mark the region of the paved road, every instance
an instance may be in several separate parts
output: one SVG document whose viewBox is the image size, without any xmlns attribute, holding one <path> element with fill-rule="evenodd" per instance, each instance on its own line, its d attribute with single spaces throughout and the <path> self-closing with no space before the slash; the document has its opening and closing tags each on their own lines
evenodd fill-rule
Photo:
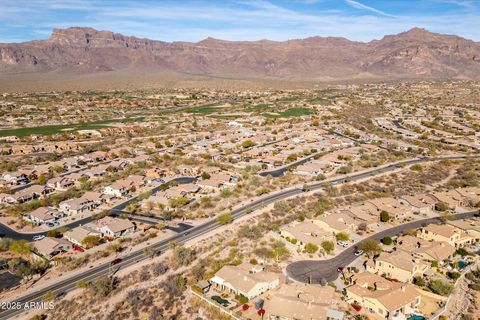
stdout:
<svg viewBox="0 0 480 320">
<path fill-rule="evenodd" d="M 47 231 L 35 233 L 24 233 L 16 231 L 1 223 L 0 224 L 0 234 L 5 237 L 11 238 L 17 240 L 22 240 L 33 241 L 33 237 L 37 235 L 46 235 Z M 92 217 L 88 217 L 81 219 L 77 220 L 68 224 L 61 225 L 69 228 L 73 228 L 78 226 L 83 225 L 92 221 Z M 109 209 L 113 212 L 117 212 L 122 210 L 127 207 L 130 202 L 134 201 L 137 197 L 133 197 Z M 189 183 L 197 179 L 194 177 L 181 177 L 170 180 L 175 181 L 181 184 Z M 152 192 L 156 192 L 160 190 L 160 186 L 159 186 L 152 189 Z"/>
<path fill-rule="evenodd" d="M 43 296 L 48 292 L 57 293 L 70 291 L 76 288 L 75 283 L 80 280 L 85 281 L 91 281 L 101 276 L 107 275 L 111 273 L 112 268 L 109 263 L 105 263 L 91 269 L 86 272 L 60 280 L 56 283 L 37 291 L 22 296 L 15 300 L 23 304 L 34 301 L 41 301 Z M 214 218 L 206 222 L 181 233 L 169 237 L 156 244 L 149 246 L 158 253 L 163 252 L 168 249 L 168 244 L 172 241 L 182 244 L 189 240 L 193 239 L 210 232 L 221 226 Z M 300 189 L 296 188 L 292 188 L 269 195 L 235 209 L 231 213 L 235 220 L 247 214 L 252 210 L 256 210 L 275 202 L 304 192 Z M 347 179 L 344 177 L 331 180 L 324 182 L 317 182 L 309 185 L 310 190 L 320 189 L 329 184 L 337 185 L 349 181 L 353 181 L 394 170 L 401 166 L 398 164 L 393 164 L 382 168 L 375 168 L 367 172 L 352 175 Z M 114 266 L 117 269 L 125 268 L 150 257 L 146 256 L 143 250 L 139 250 L 125 255 L 120 263 Z M 7 319 L 19 314 L 23 311 L 21 310 L 13 310 L 0 310 L 0 319 Z M 440 160 L 437 158 L 424 158 L 402 161 L 402 165 L 407 165 L 422 162 Z M 347 258 L 348 254 L 342 254 L 340 259 L 345 259 L 345 261 L 333 261 L 331 268 L 336 268 L 351 259 L 352 252 L 350 252 L 350 257 Z M 304 264 L 303 273 L 314 272 L 317 265 L 308 265 Z M 317 277 L 331 278 L 334 275 L 326 274 L 314 274 L 313 281 L 319 281 Z M 292 278 L 305 279 L 301 272 L 297 272 Z M 447 159 L 465 159 L 468 157 L 462 156 L 452 156 Z M 350 248 L 345 251 L 347 252 L 354 249 Z M 327 271 L 331 272 L 329 267 Z"/>
<path fill-rule="evenodd" d="M 328 260 L 307 260 L 294 262 L 287 266 L 286 270 L 289 277 L 297 281 L 305 283 L 320 283 L 323 278 L 328 282 L 333 281 L 339 276 L 336 268 L 347 266 L 357 258 L 353 253 L 357 250 L 354 248 L 367 239 L 379 240 L 387 236 L 392 237 L 400 234 L 405 230 L 419 228 L 428 224 L 434 223 L 438 224 L 443 223 L 442 219 L 438 217 L 419 220 L 396 226 L 386 230 L 377 233 L 361 241 L 354 246 L 351 246 L 333 258 Z M 479 212 L 477 211 L 463 213 L 457 214 L 451 217 L 451 220 L 457 220 L 472 217 Z"/>
</svg>

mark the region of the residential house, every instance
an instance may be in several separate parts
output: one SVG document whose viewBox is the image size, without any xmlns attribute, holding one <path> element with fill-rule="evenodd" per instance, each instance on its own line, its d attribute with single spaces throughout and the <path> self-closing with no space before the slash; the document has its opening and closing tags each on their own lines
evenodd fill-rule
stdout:
<svg viewBox="0 0 480 320">
<path fill-rule="evenodd" d="M 45 237 L 41 240 L 33 242 L 32 244 L 35 252 L 39 255 L 43 257 L 48 260 L 52 259 L 55 256 L 64 252 L 66 252 L 71 249 L 72 246 L 70 242 L 62 238 Z"/>
<path fill-rule="evenodd" d="M 275 292 L 269 293 L 265 299 L 264 310 L 266 310 L 266 319 L 299 320 L 297 319 L 314 320 L 321 320 L 325 319 L 330 320 L 340 320 L 344 319 L 344 313 L 338 310 L 341 299 L 333 287 L 327 286 L 316 286 L 304 284 L 282 284 Z"/>
<path fill-rule="evenodd" d="M 476 187 L 468 187 L 464 188 L 458 188 L 454 190 L 461 195 L 465 200 L 463 202 L 464 205 L 467 206 L 475 207 L 480 201 L 480 188 Z"/>
<path fill-rule="evenodd" d="M 352 279 L 353 284 L 345 288 L 347 302 L 354 305 L 359 305 L 367 311 L 373 314 L 386 319 L 404 319 L 411 314 L 418 313 L 418 307 L 421 302 L 421 295 L 413 285 L 399 282 L 391 282 L 377 275 L 366 272 L 354 275 Z"/>
<path fill-rule="evenodd" d="M 203 189 L 207 191 L 213 192 L 217 191 L 222 188 L 229 187 L 235 187 L 236 185 L 236 178 L 230 175 L 231 174 L 227 174 L 219 173 L 221 174 L 217 174 L 211 175 L 209 179 L 203 180 L 198 181 L 197 184 L 199 186 Z"/>
<path fill-rule="evenodd" d="M 422 228 L 417 232 L 417 236 L 426 240 L 435 241 L 446 242 L 455 247 L 460 247 L 464 245 L 473 241 L 473 238 L 465 234 L 460 230 L 451 225 L 447 224 L 438 225 L 436 224 L 430 224 Z"/>
<path fill-rule="evenodd" d="M 113 238 L 118 238 L 129 234 L 135 232 L 135 225 L 130 221 L 126 219 L 120 219 L 107 216 L 101 219 L 96 222 L 97 228 L 102 234 L 104 237 Z"/>
<path fill-rule="evenodd" d="M 64 233 L 63 237 L 74 244 L 81 247 L 85 247 L 83 243 L 83 240 L 88 236 L 96 236 L 101 237 L 101 232 L 98 231 L 94 226 L 87 224 L 88 225 L 80 226 L 76 227 Z"/>
<path fill-rule="evenodd" d="M 52 222 L 63 215 L 64 214 L 54 208 L 44 207 L 40 207 L 36 209 L 35 210 L 25 214 L 25 217 L 29 220 L 37 224 L 44 224 L 48 222 Z"/>
<path fill-rule="evenodd" d="M 201 174 L 201 168 L 197 166 L 187 165 L 180 165 L 176 167 L 179 172 L 181 176 L 197 176 Z"/>
<path fill-rule="evenodd" d="M 317 176 L 325 172 L 330 166 L 330 162 L 323 160 L 313 160 L 309 162 L 307 162 L 296 167 L 295 171 L 294 171 L 296 174 L 310 176 Z"/>
<path fill-rule="evenodd" d="M 467 198 L 466 200 L 461 194 L 454 190 L 449 190 L 447 191 L 441 192 L 437 192 L 431 195 L 437 200 L 437 204 L 439 202 L 444 203 L 451 209 L 456 211 L 457 210 L 462 207 L 468 206 Z"/>
<path fill-rule="evenodd" d="M 280 281 L 279 274 L 266 271 L 259 265 L 254 266 L 248 263 L 244 263 L 237 266 L 225 266 L 216 273 L 209 281 L 220 290 L 226 290 L 238 295 L 242 295 L 251 300 L 265 292 L 278 286 Z"/>
<path fill-rule="evenodd" d="M 476 241 L 480 240 L 480 220 L 476 218 L 475 219 L 461 220 L 456 220 L 448 221 L 447 224 L 452 226 L 460 230 L 464 233 L 472 237 Z"/>
<path fill-rule="evenodd" d="M 7 184 L 14 185 L 24 184 L 28 183 L 29 179 L 25 173 L 18 171 L 14 171 L 16 172 L 8 172 L 4 174 L 3 174 L 2 178 Z"/>
<path fill-rule="evenodd" d="M 60 203 L 59 206 L 60 210 L 64 212 L 65 214 L 70 215 L 78 214 L 89 210 L 93 210 L 97 205 L 92 201 L 88 199 L 82 197 L 80 198 L 69 199 Z"/>
<path fill-rule="evenodd" d="M 49 179 L 47 182 L 47 186 L 48 186 L 58 191 L 64 191 L 71 187 L 75 185 L 75 180 L 71 179 L 67 177 L 54 177 L 56 178 Z"/>
<path fill-rule="evenodd" d="M 314 220 L 314 223 L 321 227 L 322 229 L 327 230 L 333 233 L 346 232 L 348 233 L 352 231 L 356 230 L 357 226 L 360 222 L 356 220 L 349 215 L 342 213 L 331 213 L 333 214 L 326 215 Z"/>
<path fill-rule="evenodd" d="M 175 198 L 185 196 L 189 194 L 196 193 L 201 189 L 198 185 L 192 183 L 188 183 L 186 184 L 181 184 L 177 186 L 171 187 L 163 192 L 159 192 L 158 194 L 159 196 L 163 196 L 169 199 L 171 198 Z"/>
<path fill-rule="evenodd" d="M 306 220 L 302 222 L 294 222 L 291 224 L 280 228 L 280 232 L 281 236 L 285 238 L 291 242 L 295 242 L 295 239 L 297 245 L 303 248 L 306 244 L 310 243 L 315 244 L 319 246 L 323 241 L 330 240 L 334 240 L 334 234 L 330 231 L 323 229 L 311 220 Z"/>
<path fill-rule="evenodd" d="M 412 207 L 415 212 L 424 213 L 428 213 L 433 211 L 437 202 L 435 198 L 430 195 L 403 195 L 399 200 L 400 203 L 404 205 Z"/>
<path fill-rule="evenodd" d="M 395 279 L 404 282 L 410 282 L 416 276 L 421 276 L 427 268 L 427 266 L 421 263 L 410 254 L 401 250 L 400 250 L 389 253 L 382 252 L 378 257 L 368 261 L 366 267 L 367 271 L 383 275 L 388 278 Z"/>
<path fill-rule="evenodd" d="M 379 198 L 366 201 L 376 207 L 377 211 L 379 214 L 383 211 L 387 212 L 390 216 L 396 219 L 400 219 L 413 212 L 411 208 L 401 204 L 400 202 L 395 199 L 390 197 L 384 198 Z"/>
<path fill-rule="evenodd" d="M 454 255 L 455 251 L 455 247 L 446 242 L 432 241 L 428 241 L 424 239 L 413 236 L 407 235 L 398 238 L 396 248 L 400 250 L 404 251 L 410 254 L 414 257 L 422 259 L 430 262 L 435 261 L 442 262 L 450 259 Z"/>
<path fill-rule="evenodd" d="M 145 175 L 148 181 L 158 181 L 167 177 L 167 170 L 165 169 L 160 168 L 156 167 L 158 168 L 154 168 L 146 170 Z"/>
<path fill-rule="evenodd" d="M 116 181 L 110 185 L 105 187 L 103 193 L 107 195 L 112 195 L 118 198 L 120 198 L 127 195 L 130 191 L 132 187 L 130 183 L 123 180 L 120 180 Z"/>
</svg>

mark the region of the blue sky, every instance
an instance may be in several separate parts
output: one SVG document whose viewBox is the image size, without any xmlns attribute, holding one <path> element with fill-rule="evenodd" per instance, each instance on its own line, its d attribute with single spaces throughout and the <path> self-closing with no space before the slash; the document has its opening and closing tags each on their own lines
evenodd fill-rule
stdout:
<svg viewBox="0 0 480 320">
<path fill-rule="evenodd" d="M 0 0 L 0 42 L 17 42 L 49 38 L 52 28 L 64 28 L 72 26 L 86 26 L 101 30 L 109 30 L 127 35 L 167 41 L 198 41 L 208 37 L 230 40 L 256 40 L 260 39 L 283 40 L 302 38 L 313 36 L 340 36 L 359 41 L 368 41 L 381 38 L 384 34 L 393 34 L 405 31 L 415 26 L 426 28 L 434 32 L 456 34 L 480 42 L 480 0 L 280 0 L 236 0 L 232 1 L 202 0 L 185 0 L 181 1 L 159 0 L 43 0 Z"/>
</svg>

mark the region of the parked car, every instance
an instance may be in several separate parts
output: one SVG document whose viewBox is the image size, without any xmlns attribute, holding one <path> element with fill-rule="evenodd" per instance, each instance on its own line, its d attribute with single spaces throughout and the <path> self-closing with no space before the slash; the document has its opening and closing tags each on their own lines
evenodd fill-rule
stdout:
<svg viewBox="0 0 480 320">
<path fill-rule="evenodd" d="M 337 244 L 338 245 L 345 248 L 349 246 L 350 245 L 346 242 L 342 241 L 338 241 Z"/>
<path fill-rule="evenodd" d="M 354 255 L 358 257 L 359 256 L 363 255 L 364 252 L 362 250 L 359 250 L 355 251 Z"/>
<path fill-rule="evenodd" d="M 33 237 L 34 242 L 35 241 L 38 241 L 44 239 L 45 237 L 45 235 L 37 235 Z"/>
</svg>

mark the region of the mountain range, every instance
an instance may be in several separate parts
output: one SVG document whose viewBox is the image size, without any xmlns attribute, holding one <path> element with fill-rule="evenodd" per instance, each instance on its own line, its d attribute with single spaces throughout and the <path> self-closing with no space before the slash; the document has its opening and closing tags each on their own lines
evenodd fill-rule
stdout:
<svg viewBox="0 0 480 320">
<path fill-rule="evenodd" d="M 100 31 L 90 28 L 73 27 L 65 29 L 54 29 L 49 39 L 18 43 L 0 44 L 0 76 L 16 74 L 57 74 L 80 75 L 123 71 L 160 72 L 172 72 L 193 76 L 198 75 L 239 79 L 275 79 L 293 81 L 334 81 L 360 79 L 480 79 L 480 43 L 457 36 L 433 33 L 421 28 L 414 28 L 408 31 L 368 42 L 357 42 L 338 37 L 315 37 L 279 42 L 266 40 L 254 41 L 227 41 L 210 38 L 197 42 L 166 42 L 139 38 L 106 31 Z"/>
</svg>

